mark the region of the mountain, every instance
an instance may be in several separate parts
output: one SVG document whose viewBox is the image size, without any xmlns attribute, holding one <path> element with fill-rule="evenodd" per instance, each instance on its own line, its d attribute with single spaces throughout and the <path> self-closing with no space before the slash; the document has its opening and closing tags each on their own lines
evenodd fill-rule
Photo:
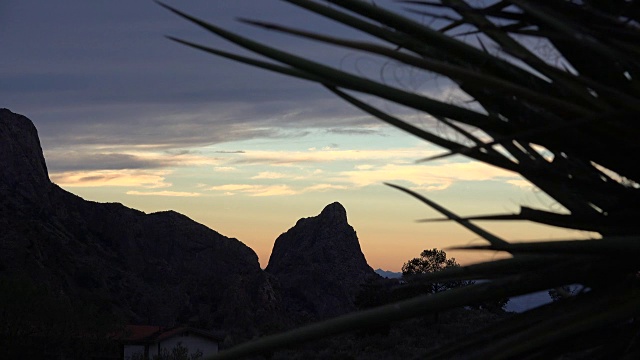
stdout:
<svg viewBox="0 0 640 360">
<path fill-rule="evenodd" d="M 291 312 L 297 312 L 313 318 L 320 318 L 338 315 L 355 309 L 354 300 L 362 284 L 378 276 L 368 264 L 361 250 L 356 233 L 347 221 L 346 211 L 342 205 L 336 202 L 326 206 L 318 216 L 300 219 L 294 226 L 276 239 L 272 253 L 265 271 L 277 278 L 285 309 Z"/>
<path fill-rule="evenodd" d="M 259 322 L 268 322 L 278 311 L 278 297 L 271 285 L 268 274 L 261 270 L 256 253 L 237 239 L 228 238 L 176 212 L 168 211 L 149 214 L 114 203 L 98 203 L 85 200 L 51 183 L 35 126 L 29 119 L 5 109 L 0 109 L 0 276 L 26 276 L 56 293 L 72 299 L 99 299 L 107 303 L 110 311 L 121 314 L 128 322 L 168 326 L 189 321 L 208 328 L 248 328 Z"/>
<path fill-rule="evenodd" d="M 397 272 L 387 271 L 380 268 L 379 268 L 374 271 L 383 278 L 396 279 L 402 278 L 402 274 L 401 272 Z"/>
<path fill-rule="evenodd" d="M 299 219 L 296 225 L 277 239 L 267 268 L 261 271 L 256 253 L 237 239 L 229 238 L 176 212 L 167 211 L 148 214 L 117 203 L 99 203 L 85 200 L 50 182 L 36 127 L 27 117 L 0 108 L 0 277 L 25 277 L 68 299 L 82 299 L 97 303 L 131 323 L 169 326 L 183 322 L 206 328 L 232 329 L 249 337 L 258 328 L 274 329 L 290 326 L 294 322 L 337 315 L 353 310 L 356 295 L 367 280 L 378 277 L 367 263 L 354 230 L 347 222 L 346 210 L 339 202 L 327 205 L 317 217 Z"/>
</svg>

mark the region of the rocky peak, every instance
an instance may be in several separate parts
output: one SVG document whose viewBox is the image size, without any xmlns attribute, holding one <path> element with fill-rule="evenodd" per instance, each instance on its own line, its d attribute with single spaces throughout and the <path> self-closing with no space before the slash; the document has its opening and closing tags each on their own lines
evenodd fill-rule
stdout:
<svg viewBox="0 0 640 360">
<path fill-rule="evenodd" d="M 274 275 L 280 282 L 291 310 L 310 311 L 313 316 L 323 317 L 335 315 L 353 310 L 355 297 L 361 285 L 369 278 L 376 275 L 362 253 L 356 233 L 347 221 L 346 209 L 339 203 L 335 202 L 325 207 L 318 216 L 300 219 L 295 226 L 277 238 L 266 271 Z"/>
<path fill-rule="evenodd" d="M 49 187 L 50 182 L 37 131 L 34 125 L 27 117 L 14 113 L 7 109 L 0 109 L 0 158 L 2 162 L 0 169 L 0 189 L 16 192 L 25 195 L 31 195 L 38 194 Z"/>
<path fill-rule="evenodd" d="M 345 208 L 338 202 L 335 202 L 328 205 L 324 208 L 319 216 L 321 218 L 338 223 L 347 223 L 347 217 Z"/>
</svg>

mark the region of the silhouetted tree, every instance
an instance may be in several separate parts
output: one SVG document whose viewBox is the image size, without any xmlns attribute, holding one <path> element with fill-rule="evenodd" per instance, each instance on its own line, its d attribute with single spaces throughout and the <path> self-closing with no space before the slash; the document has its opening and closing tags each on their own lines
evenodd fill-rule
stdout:
<svg viewBox="0 0 640 360">
<path fill-rule="evenodd" d="M 415 258 L 410 260 L 402 266 L 403 277 L 408 284 L 406 288 L 402 290 L 405 296 L 396 296 L 395 299 L 400 299 L 418 295 L 422 293 L 435 293 L 458 287 L 471 285 L 476 282 L 465 280 L 449 281 L 440 283 L 434 282 L 425 282 L 417 275 L 436 272 L 460 266 L 454 258 L 447 259 L 446 251 L 435 249 L 425 250 L 421 253 L 419 258 Z M 494 312 L 498 311 L 502 311 L 509 300 L 507 297 L 485 302 L 478 304 L 472 304 L 471 307 L 478 309 L 482 309 Z"/>
<path fill-rule="evenodd" d="M 411 283 L 415 286 L 421 282 L 416 275 L 436 272 L 449 268 L 460 266 L 454 258 L 448 259 L 445 251 L 434 248 L 430 250 L 424 250 L 420 255 L 420 257 L 412 259 L 405 263 L 402 268 L 403 278 L 407 283 Z M 442 283 L 422 283 L 421 292 L 437 293 L 449 289 L 468 285 L 474 283 L 469 281 L 451 281 Z"/>
</svg>

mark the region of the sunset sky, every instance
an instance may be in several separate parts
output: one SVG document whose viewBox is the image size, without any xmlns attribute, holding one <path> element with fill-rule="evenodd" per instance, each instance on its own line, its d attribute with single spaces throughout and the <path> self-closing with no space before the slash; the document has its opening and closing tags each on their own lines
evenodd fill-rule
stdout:
<svg viewBox="0 0 640 360">
<path fill-rule="evenodd" d="M 444 151 L 379 122 L 340 100 L 320 86 L 274 74 L 199 52 L 168 40 L 166 34 L 229 50 L 237 49 L 172 14 L 150 0 L 3 0 L 0 4 L 0 106 L 31 118 L 37 126 L 52 181 L 87 200 L 120 203 L 147 212 L 173 209 L 229 237 L 235 237 L 254 249 L 265 267 L 275 239 L 302 217 L 316 216 L 327 204 L 337 201 L 343 204 L 370 266 L 398 272 L 404 262 L 428 248 L 481 243 L 480 238 L 453 223 L 416 223 L 417 219 L 441 216 L 412 198 L 382 184 L 387 181 L 412 188 L 460 215 L 518 212 L 518 205 L 556 209 L 552 201 L 514 174 L 460 157 L 418 164 L 416 160 Z M 409 69 L 358 54 L 256 29 L 234 20 L 239 16 L 273 21 L 350 36 L 359 36 L 316 16 L 277 0 L 174 0 L 167 3 L 226 28 L 354 72 L 369 74 L 382 66 L 388 73 L 373 75 L 437 98 L 458 101 L 465 97 L 445 81 L 413 74 Z M 478 223 L 508 240 L 581 237 L 588 234 L 523 223 L 502 224 Z M 427 116 L 404 112 L 428 130 L 441 131 Z M 448 253 L 464 264 L 482 259 L 475 253 L 452 251 Z M 390 2 L 377 1 L 382 7 Z"/>
</svg>

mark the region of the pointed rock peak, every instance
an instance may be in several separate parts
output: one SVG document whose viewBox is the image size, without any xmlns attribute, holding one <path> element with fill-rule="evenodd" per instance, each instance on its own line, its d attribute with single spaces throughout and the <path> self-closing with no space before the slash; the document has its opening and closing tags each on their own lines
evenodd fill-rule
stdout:
<svg viewBox="0 0 640 360">
<path fill-rule="evenodd" d="M 25 116 L 14 113 L 7 109 L 0 109 L 0 185 L 16 190 L 35 191 L 48 186 L 50 182 L 37 131 L 33 123 Z"/>
<path fill-rule="evenodd" d="M 321 317 L 332 316 L 354 310 L 355 296 L 364 282 L 375 274 L 368 264 L 362 252 L 356 232 L 347 222 L 346 210 L 340 203 L 335 202 L 326 206 L 318 216 L 300 219 L 295 226 L 277 238 L 267 267 L 265 271 L 276 277 L 284 290 L 284 298 L 285 306 L 294 309 L 306 309 L 307 312 Z"/>
<path fill-rule="evenodd" d="M 326 206 L 321 212 L 320 217 L 324 218 L 328 218 L 336 221 L 340 221 L 347 222 L 346 210 L 339 202 L 335 202 Z"/>
</svg>

